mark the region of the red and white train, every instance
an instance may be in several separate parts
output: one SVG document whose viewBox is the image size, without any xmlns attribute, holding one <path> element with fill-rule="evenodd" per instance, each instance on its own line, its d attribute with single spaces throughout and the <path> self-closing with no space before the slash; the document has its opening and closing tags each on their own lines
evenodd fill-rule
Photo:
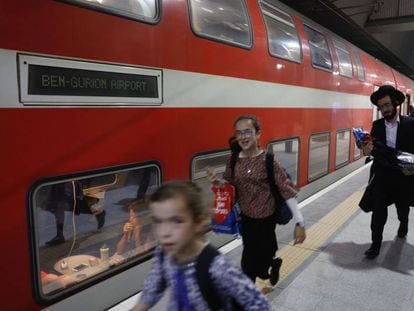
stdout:
<svg viewBox="0 0 414 311">
<path fill-rule="evenodd" d="M 261 145 L 273 150 L 301 188 L 301 200 L 362 165 L 363 159 L 353 140 L 351 128 L 358 127 L 369 129 L 375 113 L 368 97 L 381 84 L 392 84 L 408 96 L 400 111 L 407 114 L 414 82 L 331 32 L 275 0 L 147 0 L 127 1 L 105 0 L 1 0 L 0 5 L 0 24 L 2 31 L 0 43 L 0 133 L 2 149 L 0 244 L 3 248 L 1 259 L 2 283 L 0 310 L 70 310 L 101 310 L 111 307 L 140 290 L 154 243 L 150 231 L 151 222 L 140 199 L 164 180 L 189 178 L 199 183 L 209 198 L 209 187 L 204 170 L 206 164 L 222 171 L 228 153 L 227 139 L 232 135 L 232 123 L 239 114 L 256 114 L 262 123 Z M 132 244 L 129 250 L 120 249 L 124 222 L 130 220 L 138 230 L 135 237 L 129 236 L 125 247 Z M 217 245 L 228 242 L 226 237 L 213 238 Z"/>
</svg>

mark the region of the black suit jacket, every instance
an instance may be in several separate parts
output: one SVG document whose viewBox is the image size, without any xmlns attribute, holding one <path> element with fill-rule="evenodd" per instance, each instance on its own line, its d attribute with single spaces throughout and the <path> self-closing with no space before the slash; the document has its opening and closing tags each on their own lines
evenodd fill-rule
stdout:
<svg viewBox="0 0 414 311">
<path fill-rule="evenodd" d="M 396 149 L 402 151 L 408 152 L 414 154 L 414 118 L 402 116 L 400 116 L 400 123 L 398 124 L 396 144 Z M 371 131 L 371 135 L 375 140 L 379 140 L 386 146 L 386 131 L 385 122 L 384 118 L 377 120 L 373 122 L 373 126 Z"/>
<path fill-rule="evenodd" d="M 394 203 L 398 203 L 413 205 L 414 199 L 414 176 L 406 176 L 399 170 L 385 166 L 374 154 L 374 162 L 371 169 L 371 174 L 370 179 L 374 173 L 375 175 L 375 197 L 377 202 L 383 202 L 387 205 Z M 400 116 L 400 121 L 397 128 L 396 149 L 414 154 L 414 118 Z M 373 139 L 380 142 L 384 145 L 386 145 L 386 129 L 384 117 L 382 118 L 373 122 L 373 126 L 371 132 Z"/>
</svg>

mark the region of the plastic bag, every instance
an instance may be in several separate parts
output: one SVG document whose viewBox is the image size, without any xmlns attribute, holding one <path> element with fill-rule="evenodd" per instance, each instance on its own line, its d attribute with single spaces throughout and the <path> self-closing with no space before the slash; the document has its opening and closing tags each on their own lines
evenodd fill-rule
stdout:
<svg viewBox="0 0 414 311">
<path fill-rule="evenodd" d="M 359 149 L 360 148 L 361 148 L 363 143 L 367 142 L 372 141 L 372 140 L 371 136 L 369 132 L 365 131 L 361 128 L 353 128 L 353 134 L 355 138 L 356 143 Z"/>
<path fill-rule="evenodd" d="M 240 211 L 237 202 L 235 202 L 235 191 L 233 186 L 226 182 L 222 188 L 217 187 L 213 185 L 212 190 L 214 194 L 214 213 L 211 222 L 212 229 L 214 233 L 230 234 L 240 239 Z"/>
<path fill-rule="evenodd" d="M 406 170 L 410 172 L 410 173 L 414 172 L 414 154 L 413 154 L 406 152 L 398 152 L 397 154 L 398 166 L 402 167 L 401 168 Z"/>
</svg>

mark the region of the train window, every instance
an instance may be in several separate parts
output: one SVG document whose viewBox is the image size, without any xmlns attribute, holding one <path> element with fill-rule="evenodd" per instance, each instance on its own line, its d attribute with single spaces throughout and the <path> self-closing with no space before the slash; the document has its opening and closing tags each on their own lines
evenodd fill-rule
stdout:
<svg viewBox="0 0 414 311">
<path fill-rule="evenodd" d="M 318 134 L 314 134 L 310 136 L 309 150 L 308 173 L 308 180 L 312 181 L 328 173 L 329 154 L 330 134 L 328 133 L 320 133 Z"/>
<path fill-rule="evenodd" d="M 350 143 L 350 131 L 349 129 L 346 129 L 342 130 L 338 130 L 336 136 L 336 147 L 335 164 L 336 168 L 337 168 L 345 164 L 349 161 Z"/>
<path fill-rule="evenodd" d="M 341 75 L 351 78 L 353 77 L 353 72 L 352 63 L 351 59 L 350 54 L 346 46 L 343 42 L 337 40 L 333 40 L 334 45 L 339 64 L 339 71 L 340 75 Z"/>
<path fill-rule="evenodd" d="M 93 9 L 94 9 L 125 17 L 146 22 L 151 23 L 156 23 L 159 19 L 159 0 L 142 0 L 130 1 L 108 0 L 60 0 L 62 1 L 76 4 Z"/>
<path fill-rule="evenodd" d="M 247 48 L 252 47 L 252 29 L 246 5 L 244 0 L 234 0 L 230 1 L 226 0 L 190 0 L 190 13 L 192 30 L 198 35 L 204 37 Z"/>
<path fill-rule="evenodd" d="M 272 151 L 273 153 L 280 162 L 282 166 L 289 174 L 293 182 L 296 184 L 298 183 L 299 156 L 299 138 L 291 138 L 293 139 L 281 140 L 283 141 L 270 142 L 268 146 L 268 150 Z"/>
<path fill-rule="evenodd" d="M 191 164 L 191 180 L 195 182 L 203 191 L 204 202 L 209 206 L 213 206 L 213 193 L 211 190 L 211 184 L 208 179 L 205 171 L 206 167 L 210 167 L 215 169 L 217 173 L 222 174 L 225 170 L 226 162 L 230 155 L 230 150 L 222 151 L 211 153 L 198 155 L 193 158 Z"/>
<path fill-rule="evenodd" d="M 32 253 L 36 293 L 42 302 L 54 301 L 70 292 L 75 292 L 102 277 L 131 264 L 147 260 L 155 244 L 151 229 L 151 220 L 144 199 L 145 195 L 152 192 L 159 186 L 161 178 L 160 167 L 155 163 L 147 163 L 106 169 L 76 175 L 52 178 L 39 181 L 31 188 L 29 205 Z"/>
<path fill-rule="evenodd" d="M 361 81 L 365 81 L 365 74 L 362 62 L 360 56 L 358 52 L 354 51 L 354 55 L 357 66 L 357 71 L 359 80 Z"/>
<path fill-rule="evenodd" d="M 311 28 L 304 24 L 304 28 L 307 35 L 310 49 L 311 53 L 312 63 L 315 67 L 332 70 L 332 60 L 328 45 L 326 39 L 323 34 Z"/>
<path fill-rule="evenodd" d="M 291 16 L 266 1 L 260 1 L 260 3 L 267 31 L 269 50 L 271 55 L 286 59 L 300 63 L 302 58 L 301 46 L 298 34 L 295 25 Z"/>
</svg>

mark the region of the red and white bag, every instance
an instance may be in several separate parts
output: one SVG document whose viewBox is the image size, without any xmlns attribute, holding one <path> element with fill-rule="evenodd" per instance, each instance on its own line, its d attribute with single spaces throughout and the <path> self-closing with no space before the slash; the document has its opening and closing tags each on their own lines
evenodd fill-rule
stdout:
<svg viewBox="0 0 414 311">
<path fill-rule="evenodd" d="M 233 186 L 229 183 L 225 183 L 223 187 L 217 187 L 213 185 L 212 190 L 214 194 L 214 213 L 211 224 L 213 232 L 227 234 L 235 235 L 236 237 L 240 237 L 240 213 L 238 205 L 235 201 L 235 190 Z"/>
</svg>

